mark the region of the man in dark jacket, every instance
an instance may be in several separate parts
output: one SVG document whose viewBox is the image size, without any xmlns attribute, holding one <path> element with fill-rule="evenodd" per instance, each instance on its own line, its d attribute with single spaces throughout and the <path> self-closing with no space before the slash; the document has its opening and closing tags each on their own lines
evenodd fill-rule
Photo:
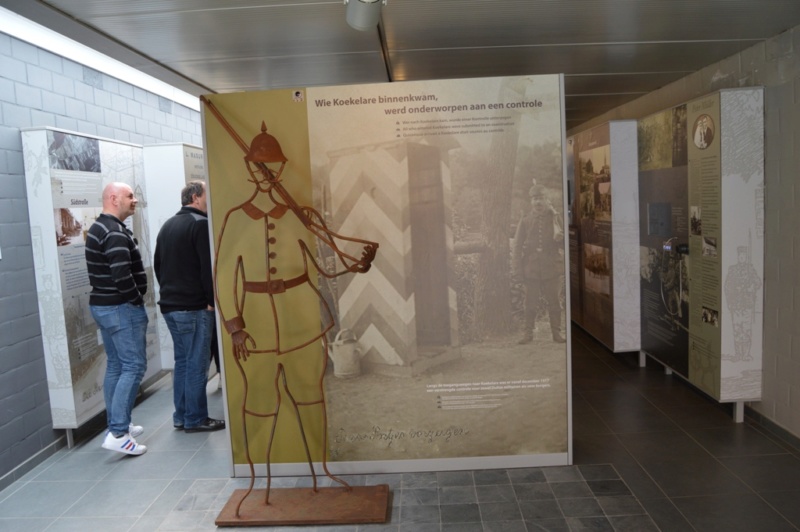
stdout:
<svg viewBox="0 0 800 532">
<path fill-rule="evenodd" d="M 102 195 L 102 212 L 87 232 L 85 254 L 91 290 L 89 303 L 91 313 L 99 328 L 107 357 L 107 364 L 103 387 L 107 416 L 108 432 L 102 444 L 103 448 L 130 455 L 141 455 L 148 449 L 134 438 L 143 432 L 143 427 L 131 424 L 131 414 L 139 386 L 146 370 L 146 332 L 148 321 L 143 298 L 147 290 L 147 280 L 140 252 L 132 233 L 122 222 L 134 213 L 138 202 L 130 186 L 116 181 L 105 186 Z"/>
<path fill-rule="evenodd" d="M 182 209 L 165 223 L 158 234 L 154 260 L 154 270 L 160 286 L 160 299 L 158 303 L 172 337 L 174 346 L 173 397 L 174 403 L 173 426 L 186 432 L 204 432 L 225 429 L 225 421 L 208 418 L 206 386 L 214 312 L 214 301 L 205 184 L 201 181 L 192 181 L 185 186 L 181 193 Z"/>
</svg>

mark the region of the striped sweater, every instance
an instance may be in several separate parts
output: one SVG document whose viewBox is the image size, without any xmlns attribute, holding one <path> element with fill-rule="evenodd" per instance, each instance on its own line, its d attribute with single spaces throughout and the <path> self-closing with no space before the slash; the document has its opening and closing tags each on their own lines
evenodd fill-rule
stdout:
<svg viewBox="0 0 800 532">
<path fill-rule="evenodd" d="M 85 253 L 89 278 L 92 289 L 90 296 L 90 305 L 101 306 L 119 305 L 127 303 L 141 306 L 144 302 L 143 297 L 147 290 L 147 281 L 140 252 L 132 233 L 119 219 L 103 212 L 88 230 Z"/>
</svg>

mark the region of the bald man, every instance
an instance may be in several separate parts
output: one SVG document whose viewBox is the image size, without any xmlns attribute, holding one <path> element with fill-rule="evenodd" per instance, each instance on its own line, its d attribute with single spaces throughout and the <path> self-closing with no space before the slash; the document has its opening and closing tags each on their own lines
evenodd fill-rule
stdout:
<svg viewBox="0 0 800 532">
<path fill-rule="evenodd" d="M 104 189 L 102 198 L 103 210 L 88 232 L 85 251 L 88 273 L 91 286 L 90 309 L 101 333 L 107 357 L 107 366 L 104 381 L 104 397 L 107 414 L 108 432 L 102 444 L 102 448 L 129 455 L 142 455 L 147 447 L 140 444 L 134 438 L 143 432 L 143 427 L 131 424 L 131 413 L 138 389 L 146 369 L 146 330 L 148 321 L 143 298 L 147 290 L 147 281 L 140 252 L 132 232 L 123 224 L 124 220 L 135 213 L 137 200 L 130 186 L 124 183 L 110 183 Z"/>
</svg>

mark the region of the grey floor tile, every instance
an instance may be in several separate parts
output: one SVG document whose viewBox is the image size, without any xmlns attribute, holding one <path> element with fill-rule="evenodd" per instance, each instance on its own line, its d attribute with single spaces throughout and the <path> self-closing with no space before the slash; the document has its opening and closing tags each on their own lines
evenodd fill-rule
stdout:
<svg viewBox="0 0 800 532">
<path fill-rule="evenodd" d="M 15 492 L 0 503 L 0 518 L 13 517 L 29 517 L 33 518 L 52 517 L 59 517 L 92 489 L 96 481 L 34 481 L 26 483 L 23 487 Z"/>
<path fill-rule="evenodd" d="M 173 511 L 166 515 L 164 519 L 159 526 L 159 531 L 176 531 L 199 530 L 204 522 L 206 515 L 206 511 Z"/>
<path fill-rule="evenodd" d="M 64 513 L 64 517 L 114 517 L 137 518 L 145 513 L 169 484 L 169 480 L 105 480 L 97 482 L 91 489 L 82 491 L 83 496 Z"/>
<path fill-rule="evenodd" d="M 482 503 L 489 502 L 512 502 L 517 500 L 517 498 L 514 485 L 479 485 L 474 488 L 477 496 L 477 501 Z"/>
<path fill-rule="evenodd" d="M 636 497 L 640 499 L 647 498 L 660 498 L 665 496 L 665 494 L 660 486 L 654 480 L 638 463 L 626 463 L 620 464 L 616 464 L 615 467 L 624 483 Z"/>
<path fill-rule="evenodd" d="M 400 488 L 402 483 L 402 474 L 373 474 L 365 476 L 365 485 L 374 486 L 384 484 L 389 486 L 390 490 L 392 490 Z"/>
<path fill-rule="evenodd" d="M 639 499 L 639 501 L 662 532 L 694 532 L 694 529 L 686 519 L 675 506 L 672 501 L 666 498 L 656 498 L 652 499 Z"/>
<path fill-rule="evenodd" d="M 62 449 L 47 458 L 41 463 L 34 467 L 29 471 L 17 479 L 15 483 L 20 484 L 36 479 L 41 474 L 64 458 L 70 454 L 65 449 Z M 4 497 L 6 490 L 2 490 L 0 493 L 0 501 Z"/>
<path fill-rule="evenodd" d="M 749 486 L 757 492 L 770 491 L 800 490 L 800 459 L 790 454 L 779 454 L 775 455 L 755 456 L 721 458 L 720 461 Z"/>
<path fill-rule="evenodd" d="M 581 481 L 567 482 L 551 482 L 550 487 L 554 495 L 557 499 L 566 498 L 589 497 L 593 496 L 588 484 L 582 480 Z M 595 482 L 621 482 L 619 481 L 592 481 Z"/>
<path fill-rule="evenodd" d="M 605 496 L 624 495 L 629 495 L 631 492 L 625 483 L 621 480 L 593 480 L 585 482 L 592 494 L 597 497 Z"/>
<path fill-rule="evenodd" d="M 761 497 L 781 515 L 800 529 L 800 504 L 797 503 L 800 501 L 800 490 L 795 490 L 791 491 L 771 491 L 760 493 Z"/>
<path fill-rule="evenodd" d="M 158 496 L 156 499 L 144 513 L 142 517 L 147 517 L 164 516 L 171 512 L 177 504 L 186 494 L 191 488 L 195 480 L 189 479 L 181 479 L 177 480 L 172 480 Z"/>
<path fill-rule="evenodd" d="M 634 458 L 621 442 L 616 434 L 608 433 L 606 434 L 574 434 L 573 439 L 573 451 L 574 463 L 579 465 L 605 463 L 613 463 L 615 467 L 625 463 L 635 464 L 636 462 Z"/>
<path fill-rule="evenodd" d="M 512 484 L 527 484 L 532 483 L 545 482 L 546 478 L 543 472 L 542 468 L 522 468 L 518 469 L 509 469 L 507 472 Z"/>
<path fill-rule="evenodd" d="M 401 506 L 424 505 L 438 505 L 439 501 L 438 488 L 410 488 L 408 489 L 401 489 L 399 495 Z"/>
<path fill-rule="evenodd" d="M 514 486 L 515 494 L 518 501 L 531 500 L 554 499 L 555 497 L 549 483 L 543 482 L 530 484 L 519 484 Z"/>
<path fill-rule="evenodd" d="M 566 520 L 569 526 L 570 531 L 575 532 L 589 531 L 594 532 L 613 532 L 614 528 L 610 521 L 605 517 L 601 517 L 567 517 Z"/>
<path fill-rule="evenodd" d="M 446 471 L 446 472 L 437 472 L 437 479 L 439 487 L 460 486 L 473 486 L 474 483 L 472 471 Z"/>
<path fill-rule="evenodd" d="M 660 532 L 659 529 L 650 517 L 646 515 L 635 515 L 631 516 L 610 516 L 608 518 L 615 532 Z"/>
<path fill-rule="evenodd" d="M 555 467 L 543 468 L 543 472 L 548 482 L 559 482 L 582 481 L 583 479 L 578 468 L 573 466 L 557 466 Z"/>
<path fill-rule="evenodd" d="M 473 472 L 473 477 L 476 486 L 495 485 L 505 485 L 510 484 L 510 478 L 506 470 L 501 469 L 499 470 L 477 470 Z"/>
<path fill-rule="evenodd" d="M 611 497 L 598 497 L 597 500 L 606 516 L 637 515 L 645 515 L 647 513 L 636 498 L 632 496 L 613 496 Z"/>
<path fill-rule="evenodd" d="M 475 486 L 451 486 L 449 487 L 440 487 L 438 495 L 439 497 L 439 504 L 443 505 L 448 504 L 453 504 L 476 503 L 478 502 Z"/>
<path fill-rule="evenodd" d="M 230 453 L 224 450 L 199 450 L 194 455 L 178 473 L 175 478 L 192 478 L 196 479 L 205 478 L 225 478 L 230 476 L 232 467 Z"/>
<path fill-rule="evenodd" d="M 797 530 L 793 525 L 755 494 L 732 494 L 697 497 L 681 497 L 673 498 L 673 502 L 678 509 L 698 532 L 717 532 L 721 530 L 728 532 L 739 532 L 766 531 L 775 532 Z"/>
<path fill-rule="evenodd" d="M 419 523 L 413 522 L 411 523 L 401 523 L 398 528 L 399 532 L 441 532 L 441 523 Z"/>
<path fill-rule="evenodd" d="M 107 517 L 63 517 L 55 520 L 47 529 L 47 532 L 81 532 L 101 530 L 114 530 L 120 528 L 120 522 L 119 518 Z"/>
<path fill-rule="evenodd" d="M 55 518 L 0 518 L 0 530 L 7 532 L 38 532 L 43 531 L 51 524 L 55 521 Z"/>
<path fill-rule="evenodd" d="M 100 480 L 112 474 L 115 469 L 123 462 L 118 454 L 101 450 L 96 453 L 65 453 L 62 459 L 56 462 L 37 476 L 36 481 L 87 480 Z"/>
<path fill-rule="evenodd" d="M 585 498 L 559 499 L 558 504 L 564 516 L 568 518 L 573 517 L 581 517 L 604 516 L 603 510 L 596 499 L 592 497 Z"/>
<path fill-rule="evenodd" d="M 458 504 L 454 505 L 445 505 L 440 507 L 441 523 L 468 523 L 472 522 L 479 523 L 481 522 L 481 514 L 478 504 Z"/>
<path fill-rule="evenodd" d="M 417 506 L 400 507 L 400 511 L 399 524 L 407 526 L 414 524 L 433 523 L 441 523 L 440 512 L 440 507 L 437 505 L 429 505 L 425 506 L 419 505 Z"/>
<path fill-rule="evenodd" d="M 521 522 L 522 517 L 518 502 L 496 502 L 494 503 L 479 503 L 480 514 L 480 518 L 484 523 L 491 522 L 512 522 L 517 521 Z"/>
<path fill-rule="evenodd" d="M 184 511 L 209 511 L 213 509 L 213 505 L 218 496 L 227 484 L 227 479 L 204 479 L 194 481 L 190 487 L 172 509 L 177 512 Z"/>
<path fill-rule="evenodd" d="M 555 499 L 551 500 L 520 501 L 519 504 L 524 521 L 535 521 L 545 519 L 558 519 L 564 517 L 558 504 Z"/>
<path fill-rule="evenodd" d="M 552 519 L 526 520 L 525 522 L 528 532 L 562 532 L 566 531 L 569 532 L 570 528 L 565 518 L 553 518 Z"/>
<path fill-rule="evenodd" d="M 479 522 L 475 523 L 441 523 L 441 532 L 483 532 L 484 529 L 482 524 Z"/>
<path fill-rule="evenodd" d="M 640 397 L 636 403 L 616 407 L 611 410 L 598 411 L 599 417 L 613 432 L 619 434 L 676 430 L 678 427 L 673 420 L 656 407 L 646 402 Z"/>
<path fill-rule="evenodd" d="M 148 449 L 148 452 L 141 456 L 124 460 L 120 460 L 116 467 L 105 479 L 110 480 L 128 479 L 135 480 L 162 479 L 172 479 L 185 467 L 194 456 L 197 451 L 180 451 L 166 450 L 158 451 Z"/>
<path fill-rule="evenodd" d="M 423 473 L 406 473 L 402 474 L 402 487 L 405 488 L 434 487 L 438 487 L 437 473 L 433 472 L 425 472 Z"/>
<path fill-rule="evenodd" d="M 662 432 L 645 434 L 624 434 L 619 436 L 623 443 L 637 459 L 647 473 L 660 487 L 666 495 L 673 497 L 748 492 L 749 488 L 724 466 L 712 457 L 686 434 L 681 432 Z"/>
<path fill-rule="evenodd" d="M 781 454 L 785 452 L 781 447 L 751 427 L 743 423 L 737 423 L 729 422 L 727 426 L 708 428 L 707 427 L 690 429 L 687 432 L 701 444 L 708 452 L 717 457 L 734 457 L 775 454 Z"/>
<path fill-rule="evenodd" d="M 645 403 L 641 390 L 621 382 L 609 390 L 591 391 L 584 390 L 580 392 L 582 397 L 592 406 L 592 410 L 596 412 L 612 412 L 620 409 L 624 409 L 628 408 L 632 405 L 639 405 Z"/>
<path fill-rule="evenodd" d="M 595 465 L 584 465 L 578 466 L 578 469 L 585 480 L 614 480 L 620 478 L 618 473 L 612 465 L 606 464 L 599 464 Z"/>
<path fill-rule="evenodd" d="M 517 521 L 491 521 L 483 523 L 483 532 L 527 532 L 527 528 L 524 521 L 519 520 Z"/>
</svg>

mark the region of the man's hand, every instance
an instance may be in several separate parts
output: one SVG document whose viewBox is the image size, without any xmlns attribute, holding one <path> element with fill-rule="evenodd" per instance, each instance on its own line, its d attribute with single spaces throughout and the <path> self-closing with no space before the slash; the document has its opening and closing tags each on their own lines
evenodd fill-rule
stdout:
<svg viewBox="0 0 800 532">
<path fill-rule="evenodd" d="M 231 336 L 233 347 L 234 356 L 236 360 L 246 361 L 250 354 L 250 350 L 256 348 L 256 344 L 252 337 L 245 330 L 240 330 L 233 333 Z"/>
</svg>

